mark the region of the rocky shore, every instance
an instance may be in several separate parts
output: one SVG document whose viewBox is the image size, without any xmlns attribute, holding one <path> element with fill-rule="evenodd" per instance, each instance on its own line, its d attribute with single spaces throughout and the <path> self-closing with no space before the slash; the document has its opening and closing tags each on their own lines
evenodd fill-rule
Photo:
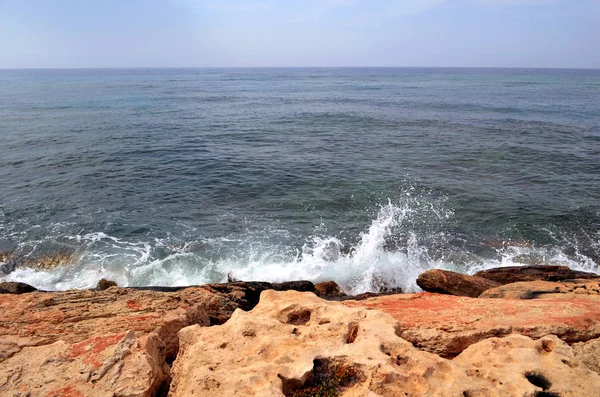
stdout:
<svg viewBox="0 0 600 397">
<path fill-rule="evenodd" d="M 236 282 L 180 288 L 122 288 L 105 281 L 95 290 L 43 292 L 22 284 L 0 282 L 0 396 L 62 396 L 66 397 L 109 396 L 273 396 L 299 397 L 314 396 L 446 396 L 469 397 L 506 396 L 541 397 L 600 396 L 600 275 L 575 271 L 561 266 L 528 266 L 494 269 L 471 276 L 435 269 L 419 275 L 418 284 L 425 292 L 413 294 L 365 294 L 356 298 L 344 295 L 333 281 L 315 285 L 306 281 L 277 284 L 254 282 Z"/>
</svg>

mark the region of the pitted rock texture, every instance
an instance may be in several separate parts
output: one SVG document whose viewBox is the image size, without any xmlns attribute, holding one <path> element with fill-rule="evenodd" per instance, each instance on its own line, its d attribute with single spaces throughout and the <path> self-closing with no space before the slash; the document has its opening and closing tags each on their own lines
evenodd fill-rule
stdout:
<svg viewBox="0 0 600 397">
<path fill-rule="evenodd" d="M 344 304 L 351 307 L 377 309 L 389 314 L 402 323 L 401 336 L 421 349 L 438 354 L 444 357 L 454 357 L 471 345 L 487 338 L 503 336 L 514 333 L 536 338 L 552 334 L 569 343 L 586 341 L 600 337 L 600 307 L 597 302 L 585 299 L 559 300 L 550 299 L 528 300 L 470 298 L 426 293 L 374 297 L 363 301 L 345 301 Z"/>
<path fill-rule="evenodd" d="M 49 293 L 35 292 L 23 295 L 0 295 L 0 395 L 27 395 L 118 396 L 153 396 L 161 387 L 165 388 L 170 379 L 168 361 L 174 359 L 178 349 L 177 331 L 191 324 L 209 325 L 209 319 L 203 307 L 207 291 L 199 288 L 170 293 L 112 288 L 105 291 L 73 291 Z"/>
<path fill-rule="evenodd" d="M 157 287 L 141 289 L 111 287 L 105 290 L 86 290 L 59 292 L 36 292 L 20 295 L 0 295 L 0 395 L 38 396 L 152 396 L 166 391 L 170 380 L 169 363 L 175 359 L 179 348 L 177 333 L 181 328 L 194 324 L 203 326 L 226 321 L 237 307 L 249 310 L 258 302 L 260 292 L 269 288 L 286 289 L 293 288 L 315 290 L 311 282 L 280 283 L 247 283 L 217 284 L 186 288 L 165 288 Z"/>
<path fill-rule="evenodd" d="M 483 292 L 491 288 L 500 286 L 501 284 L 484 278 L 471 276 L 449 271 L 437 269 L 432 269 L 419 275 L 416 281 L 417 285 L 423 289 L 424 291 L 461 296 L 477 297 Z"/>
<path fill-rule="evenodd" d="M 578 361 L 570 347 L 555 336 L 551 335 L 535 340 L 519 335 L 512 335 L 502 338 L 491 338 L 470 346 L 452 361 L 465 369 L 468 375 L 484 380 L 492 384 L 498 396 L 552 396 L 571 397 L 596 396 L 600 395 L 598 387 L 600 376 Z"/>
<path fill-rule="evenodd" d="M 364 302 L 353 302 L 353 307 L 337 302 L 328 302 L 308 293 L 264 291 L 258 305 L 250 312 L 237 310 L 229 321 L 222 325 L 210 328 L 195 326 L 186 327 L 179 332 L 181 349 L 172 369 L 173 380 L 168 396 L 307 396 L 311 395 L 364 396 L 533 396 L 556 390 L 563 396 L 588 396 L 600 389 L 600 376 L 579 362 L 567 344 L 552 335 L 536 341 L 524 336 L 510 335 L 506 338 L 495 338 L 474 344 L 454 360 L 445 359 L 417 348 L 402 338 L 403 322 L 381 311 L 360 307 Z M 527 362 L 520 362 L 519 354 L 527 358 Z"/>
</svg>

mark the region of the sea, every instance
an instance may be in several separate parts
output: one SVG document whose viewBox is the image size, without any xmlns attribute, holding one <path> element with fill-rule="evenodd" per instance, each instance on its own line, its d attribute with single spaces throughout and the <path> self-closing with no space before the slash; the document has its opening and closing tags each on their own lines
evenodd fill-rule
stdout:
<svg viewBox="0 0 600 397">
<path fill-rule="evenodd" d="M 481 269 L 530 264 L 553 264 L 600 273 L 600 70 L 436 68 L 196 68 L 188 69 L 120 69 L 0 70 L 0 281 L 20 281 L 45 290 L 90 289 L 103 277 L 124 286 L 180 286 L 225 282 L 229 279 L 280 282 L 289 280 L 336 281 L 347 294 L 396 290 L 419 291 L 415 278 L 428 269 L 438 268 L 473 274 Z"/>
</svg>

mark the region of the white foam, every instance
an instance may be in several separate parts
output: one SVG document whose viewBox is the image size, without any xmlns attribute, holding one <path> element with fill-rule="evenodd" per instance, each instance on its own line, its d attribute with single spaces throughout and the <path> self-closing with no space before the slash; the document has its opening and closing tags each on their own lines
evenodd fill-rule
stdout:
<svg viewBox="0 0 600 397">
<path fill-rule="evenodd" d="M 263 236 L 249 235 L 247 239 L 226 237 L 176 243 L 166 240 L 129 242 L 101 232 L 74 237 L 82 246 L 73 264 L 63 265 L 51 270 L 19 268 L 0 280 L 25 282 L 43 290 L 59 290 L 95 287 L 100 277 L 114 280 L 121 286 L 182 286 L 226 281 L 228 272 L 236 279 L 278 282 L 293 280 L 310 280 L 314 282 L 333 280 L 340 284 L 345 292 L 353 294 L 390 288 L 400 288 L 407 292 L 419 291 L 415 278 L 427 269 L 438 268 L 470 273 L 495 267 L 522 265 L 523 262 L 561 264 L 577 270 L 598 272 L 597 263 L 577 251 L 575 255 L 568 256 L 558 247 L 508 246 L 498 249 L 495 258 L 481 258 L 467 252 L 469 260 L 456 263 L 431 256 L 425 241 L 433 236 L 419 236 L 415 231 L 406 230 L 406 226 L 425 216 L 432 216 L 438 220 L 447 219 L 452 212 L 428 204 L 425 210 L 413 200 L 397 204 L 389 203 L 381 207 L 377 215 L 365 232 L 360 234 L 353 253 L 345 256 L 340 250 L 344 244 L 337 237 L 322 235 L 311 237 L 297 252 L 286 246 L 270 243 Z M 385 242 L 399 229 L 403 230 L 405 245 L 392 251 L 385 250 Z M 193 252 L 197 246 L 212 248 L 218 254 L 223 247 L 235 248 L 225 255 L 198 254 Z M 167 254 L 157 255 L 155 250 L 161 250 Z M 278 234 L 290 234 L 284 230 L 280 230 Z M 445 238 L 441 233 L 437 238 Z"/>
</svg>

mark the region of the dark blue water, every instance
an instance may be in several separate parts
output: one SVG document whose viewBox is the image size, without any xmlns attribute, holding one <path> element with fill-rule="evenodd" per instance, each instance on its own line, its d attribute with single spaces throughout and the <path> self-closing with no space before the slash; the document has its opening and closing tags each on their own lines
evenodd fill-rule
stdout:
<svg viewBox="0 0 600 397">
<path fill-rule="evenodd" d="M 122 285 L 182 285 L 224 281 L 228 273 L 244 280 L 335 279 L 349 291 L 358 292 L 396 286 L 413 289 L 416 274 L 433 266 L 470 272 L 489 267 L 525 263 L 552 263 L 596 271 L 600 258 L 600 71 L 492 69 L 371 69 L 238 69 L 0 70 L 0 250 L 8 253 L 1 278 L 26 282 L 45 289 L 90 288 L 102 277 L 113 278 Z"/>
</svg>

